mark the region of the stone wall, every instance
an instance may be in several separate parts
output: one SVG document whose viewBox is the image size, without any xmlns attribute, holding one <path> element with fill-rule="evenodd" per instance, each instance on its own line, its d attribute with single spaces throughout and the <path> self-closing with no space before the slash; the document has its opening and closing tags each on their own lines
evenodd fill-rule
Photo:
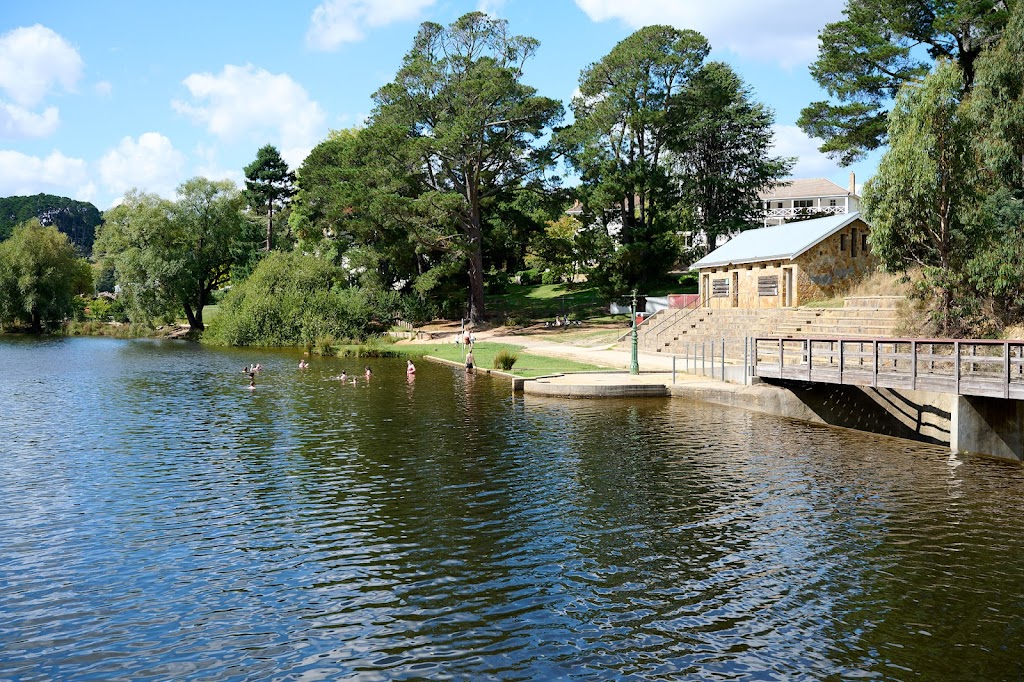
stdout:
<svg viewBox="0 0 1024 682">
<path fill-rule="evenodd" d="M 700 292 L 711 308 L 777 308 L 802 305 L 813 300 L 832 297 L 841 293 L 862 276 L 874 270 L 878 261 L 869 248 L 864 250 L 864 236 L 870 233 L 867 224 L 860 220 L 855 221 L 793 260 L 775 260 L 700 270 Z M 794 284 L 796 289 L 787 297 L 787 288 Z"/>
</svg>

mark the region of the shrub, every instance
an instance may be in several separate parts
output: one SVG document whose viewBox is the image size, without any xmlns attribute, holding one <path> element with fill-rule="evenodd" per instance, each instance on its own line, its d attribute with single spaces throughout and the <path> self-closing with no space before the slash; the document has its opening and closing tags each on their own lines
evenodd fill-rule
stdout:
<svg viewBox="0 0 1024 682">
<path fill-rule="evenodd" d="M 310 352 L 315 355 L 326 356 L 335 356 L 337 353 L 337 340 L 331 335 L 317 337 L 313 343 Z"/>
<path fill-rule="evenodd" d="M 497 352 L 494 358 L 493 365 L 494 368 L 506 371 L 511 370 L 518 359 L 518 355 L 504 350 Z"/>
<path fill-rule="evenodd" d="M 530 269 L 526 270 L 520 271 L 517 274 L 517 279 L 521 285 L 533 285 L 540 284 L 542 279 L 540 273 L 535 269 Z"/>
</svg>

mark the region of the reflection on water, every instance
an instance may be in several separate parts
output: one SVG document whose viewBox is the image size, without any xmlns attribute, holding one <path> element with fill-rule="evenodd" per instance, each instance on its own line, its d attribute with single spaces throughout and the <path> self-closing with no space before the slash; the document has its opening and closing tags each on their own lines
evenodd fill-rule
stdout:
<svg viewBox="0 0 1024 682">
<path fill-rule="evenodd" d="M 421 361 L 415 380 L 408 382 L 403 361 L 376 360 L 370 383 L 362 378 L 363 361 L 319 360 L 300 372 L 296 352 L 224 351 L 142 340 L 0 340 L 0 538 L 0 679 L 504 679 L 1016 679 L 1024 675 L 1024 541 L 1017 526 L 1024 513 L 1024 469 L 992 460 L 952 458 L 946 450 L 677 400 L 568 401 L 511 397 L 508 383 Z M 242 366 L 259 360 L 266 367 L 251 392 Z M 344 369 L 360 378 L 355 386 L 330 380 Z"/>
</svg>

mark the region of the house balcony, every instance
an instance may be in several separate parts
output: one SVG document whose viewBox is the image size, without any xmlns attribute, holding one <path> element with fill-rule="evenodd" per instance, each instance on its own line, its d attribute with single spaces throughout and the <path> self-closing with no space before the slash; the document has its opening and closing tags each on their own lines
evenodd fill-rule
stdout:
<svg viewBox="0 0 1024 682">
<path fill-rule="evenodd" d="M 848 208 L 845 205 L 839 206 L 798 207 L 778 208 L 770 208 L 765 210 L 763 220 L 765 225 L 774 224 L 780 224 L 797 219 L 803 219 L 821 217 L 831 215 L 844 214 L 848 213 Z"/>
</svg>

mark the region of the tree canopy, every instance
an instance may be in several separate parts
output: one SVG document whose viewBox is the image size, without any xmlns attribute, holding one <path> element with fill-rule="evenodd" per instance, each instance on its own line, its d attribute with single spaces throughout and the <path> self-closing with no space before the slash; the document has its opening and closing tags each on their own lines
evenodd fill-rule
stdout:
<svg viewBox="0 0 1024 682">
<path fill-rule="evenodd" d="M 245 167 L 245 197 L 252 209 L 259 209 L 265 213 L 267 222 L 264 250 L 269 252 L 273 245 L 273 235 L 274 213 L 283 209 L 295 192 L 295 175 L 291 172 L 275 146 L 268 144 L 258 150 L 256 159 Z"/>
<path fill-rule="evenodd" d="M 572 100 L 576 122 L 560 134 L 560 142 L 568 147 L 569 157 L 583 180 L 580 192 L 586 211 L 601 223 L 617 222 L 620 226 L 617 237 L 621 245 L 595 273 L 609 291 L 643 284 L 650 275 L 665 272 L 678 255 L 678 248 L 671 236 L 676 224 L 671 218 L 678 201 L 678 186 L 672 181 L 666 151 L 672 121 L 668 114 L 672 101 L 700 68 L 711 47 L 698 32 L 657 25 L 642 28 L 617 44 L 605 57 L 584 69 L 580 77 L 580 95 Z"/>
<path fill-rule="evenodd" d="M 233 266 L 250 262 L 258 240 L 259 228 L 245 215 L 242 195 L 230 181 L 215 182 L 204 178 L 193 178 L 178 187 L 179 200 L 173 202 L 133 190 L 127 193 L 123 203 L 108 212 L 96 246 L 99 256 L 113 263 L 117 283 L 135 315 L 144 319 L 183 312 L 193 330 L 203 330 L 203 308 L 209 303 L 212 292 L 227 283 Z"/>
<path fill-rule="evenodd" d="M 0 324 L 27 323 L 35 334 L 41 332 L 45 326 L 63 321 L 73 312 L 73 300 L 76 295 L 91 292 L 92 278 L 90 266 L 79 256 L 66 235 L 51 226 L 44 226 L 34 218 L 14 228 L 11 237 L 0 244 Z"/>
<path fill-rule="evenodd" d="M 888 108 L 904 83 L 922 83 L 937 58 L 955 62 L 963 74 L 961 87 L 967 92 L 973 86 L 977 60 L 984 49 L 996 43 L 1008 18 L 1008 3 L 999 0 L 847 0 L 843 20 L 826 25 L 819 35 L 820 47 L 818 58 L 811 67 L 811 75 L 830 96 L 831 100 L 814 102 L 804 108 L 798 123 L 809 136 L 824 140 L 821 149 L 845 165 L 862 158 L 865 153 L 883 146 L 888 140 Z"/>
<path fill-rule="evenodd" d="M 788 174 L 795 160 L 769 155 L 774 145 L 773 114 L 767 107 L 753 100 L 749 89 L 727 64 L 712 62 L 703 66 L 675 98 L 669 113 L 670 122 L 668 146 L 672 153 L 673 170 L 680 189 L 681 221 L 692 233 L 703 233 L 705 254 L 715 248 L 717 238 L 757 226 L 761 210 L 758 192 Z"/>
<path fill-rule="evenodd" d="M 534 55 L 539 43 L 532 38 L 510 34 L 506 21 L 476 11 L 462 16 L 448 27 L 428 22 L 422 25 L 394 80 L 374 94 L 376 105 L 371 121 L 372 135 L 390 142 L 386 147 L 399 176 L 410 175 L 424 190 L 417 195 L 416 216 L 437 215 L 435 246 L 443 239 L 447 246 L 446 251 L 464 263 L 468 282 L 468 316 L 478 322 L 486 316 L 484 286 L 484 203 L 490 198 L 541 184 L 550 159 L 550 151 L 538 142 L 563 113 L 559 101 L 537 95 L 535 89 L 521 82 L 524 64 Z"/>
</svg>

